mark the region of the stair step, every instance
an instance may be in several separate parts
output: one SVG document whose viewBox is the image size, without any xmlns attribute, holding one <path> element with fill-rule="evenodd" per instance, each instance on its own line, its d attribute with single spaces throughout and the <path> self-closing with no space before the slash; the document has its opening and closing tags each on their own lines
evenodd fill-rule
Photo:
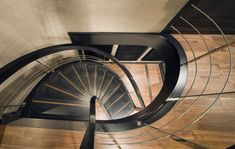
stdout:
<svg viewBox="0 0 235 149">
<path fill-rule="evenodd" d="M 38 110 L 32 114 L 37 114 L 37 112 L 41 112 L 44 115 L 77 116 L 83 119 L 89 114 L 89 101 L 92 96 L 97 96 L 100 106 L 105 110 L 109 117 L 113 119 L 117 118 L 121 118 L 129 115 L 134 110 L 135 106 L 124 85 L 116 74 L 101 64 L 94 62 L 83 61 L 79 62 L 74 62 L 57 68 L 54 72 L 47 75 L 42 83 L 38 88 L 33 98 L 32 106 Z"/>
</svg>

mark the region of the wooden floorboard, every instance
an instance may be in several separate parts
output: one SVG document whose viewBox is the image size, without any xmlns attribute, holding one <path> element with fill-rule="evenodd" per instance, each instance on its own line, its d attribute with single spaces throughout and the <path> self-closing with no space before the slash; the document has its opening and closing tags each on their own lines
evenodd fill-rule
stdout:
<svg viewBox="0 0 235 149">
<path fill-rule="evenodd" d="M 201 119 L 196 123 L 176 133 L 175 135 L 203 146 L 207 148 L 218 149 L 225 148 L 235 143 L 235 94 L 227 94 L 221 96 L 209 112 Z M 78 148 L 83 137 L 85 131 L 74 131 L 39 128 L 31 128 L 11 126 L 7 126 L 2 142 L 1 149 L 62 149 L 74 149 Z M 110 136 L 97 135 L 96 144 L 96 148 L 101 149 L 109 149 L 121 147 L 123 149 L 158 149 L 172 148 L 179 149 L 190 148 L 190 147 L 181 142 L 175 141 L 169 138 L 158 140 L 156 139 L 150 142 L 142 143 L 145 141 L 166 136 L 166 134 L 155 131 L 149 128 L 147 128 L 114 135 L 117 140 L 118 144 L 110 146 L 97 144 L 100 142 L 109 142 Z M 176 117 L 180 115 L 195 102 L 196 98 L 187 98 L 174 110 L 170 112 L 163 118 L 152 125 L 158 127 L 165 126 L 160 129 L 169 133 L 172 133 L 181 129 L 188 123 L 192 122 L 210 106 L 216 98 L 216 96 L 206 96 L 204 97 L 200 97 L 193 107 L 180 118 L 176 119 Z M 221 51 L 212 54 L 213 63 L 212 64 L 212 77 L 204 93 L 211 93 L 221 91 L 221 89 L 228 73 L 228 52 L 226 48 L 223 47 Z M 208 62 L 208 57 L 198 60 L 198 70 L 197 79 L 195 85 L 189 93 L 190 94 L 200 94 L 208 78 L 208 71 L 209 67 Z M 147 102 L 150 102 L 149 95 L 147 88 L 146 79 L 146 75 L 144 71 L 144 66 L 139 65 L 132 68 L 133 65 L 127 65 L 136 81 Z M 207 50 L 200 36 L 196 35 L 185 35 L 191 45 L 195 51 L 196 56 L 200 56 L 201 54 L 205 54 Z M 221 35 L 203 35 L 210 49 L 215 49 L 225 44 L 225 43 Z M 150 79 L 152 84 L 151 88 L 154 95 L 159 91 L 162 83 L 157 71 L 152 71 L 154 66 L 148 65 L 151 75 Z M 191 63 L 189 69 L 189 76 L 184 94 L 185 96 L 193 80 L 195 69 L 194 63 Z M 186 41 L 179 35 L 174 35 L 180 42 L 185 49 L 188 59 L 193 59 L 192 53 L 187 45 Z M 224 91 L 235 91 L 235 69 L 233 69 L 231 77 Z M 233 68 L 235 68 L 235 44 L 231 45 L 232 50 L 233 64 Z M 235 36 L 228 36 L 229 42 L 235 42 Z M 123 140 L 118 140 L 121 137 L 131 137 L 133 138 Z M 124 142 L 133 142 L 133 145 L 121 144 Z M 170 120 L 175 120 L 170 123 L 166 125 Z M 133 137 L 135 136 L 141 136 L 134 139 Z M 158 78 L 153 77 L 157 74 Z"/>
</svg>

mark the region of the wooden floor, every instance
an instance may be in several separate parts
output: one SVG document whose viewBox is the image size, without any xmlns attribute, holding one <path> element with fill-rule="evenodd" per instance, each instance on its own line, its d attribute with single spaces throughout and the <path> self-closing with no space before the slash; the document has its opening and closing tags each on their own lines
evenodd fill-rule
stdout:
<svg viewBox="0 0 235 149">
<path fill-rule="evenodd" d="M 221 95 L 217 100 L 217 95 L 211 95 L 199 97 L 190 97 L 185 98 L 170 112 L 160 120 L 154 123 L 153 126 L 161 130 L 160 131 L 148 126 L 148 127 L 141 129 L 113 135 L 103 135 L 97 134 L 95 148 L 101 149 L 115 149 L 119 148 L 126 149 L 157 149 L 174 148 L 178 149 L 191 148 L 194 143 L 204 148 L 219 149 L 225 148 L 235 143 L 235 93 Z M 6 126 L 5 133 L 2 142 L 1 149 L 74 149 L 78 148 L 83 137 L 85 131 L 76 131 L 52 129 L 20 127 L 12 126 Z M 190 63 L 188 81 L 183 95 L 199 95 L 204 90 L 203 94 L 207 94 L 221 92 L 229 72 L 229 56 L 226 48 L 221 48 L 221 50 L 212 54 L 211 55 L 212 66 L 211 79 L 208 81 L 210 65 L 209 66 L 210 59 L 208 56 L 197 61 L 198 62 L 197 71 L 197 77 L 194 86 L 191 88 L 193 82 L 196 70 L 195 63 Z M 145 99 L 150 101 L 150 95 L 147 88 L 149 84 L 142 85 L 144 79 L 146 79 L 146 74 L 143 73 L 144 65 L 139 65 L 134 67 L 127 65 L 141 90 L 144 93 Z M 194 50 L 196 57 L 206 53 L 208 49 L 207 49 L 200 36 L 196 35 L 184 35 Z M 228 36 L 229 41 L 231 44 L 233 63 L 233 70 L 227 86 L 225 86 L 224 92 L 230 92 L 235 91 L 235 36 Z M 222 36 L 212 35 L 203 35 L 210 50 L 216 49 L 225 44 Z M 190 48 L 185 40 L 179 35 L 173 35 L 179 40 L 186 52 L 188 59 L 193 59 L 193 55 Z M 161 82 L 160 78 L 151 77 L 151 87 L 153 95 L 151 96 L 156 96 L 156 92 L 158 92 Z M 174 134 L 179 137 L 186 139 L 188 141 L 176 141 L 168 137 L 164 137 L 169 133 Z M 214 106 L 198 121 L 192 125 L 188 125 L 193 122 L 208 109 L 213 102 L 215 102 Z M 154 66 L 150 65 L 148 66 L 151 74 L 158 73 L 151 71 Z M 102 143 L 108 143 L 113 145 L 102 145 Z M 204 86 L 208 82 L 208 87 Z M 113 140 L 113 137 L 116 141 L 116 144 Z M 191 104 L 195 105 L 190 108 Z M 191 110 L 186 111 L 189 107 Z M 192 88 L 190 92 L 187 91 Z"/>
<path fill-rule="evenodd" d="M 125 66 L 129 71 L 133 77 L 136 82 L 139 89 L 143 98 L 145 104 L 148 105 L 149 105 L 159 92 L 162 86 L 162 79 L 160 71 L 159 66 L 158 64 L 146 64 L 135 62 L 137 63 L 124 63 Z M 128 78 L 120 68 L 114 65 L 109 67 L 120 76 L 123 82 L 126 86 L 128 90 L 130 95 L 134 100 L 135 105 L 139 108 L 141 107 L 140 103 L 137 99 L 137 97 L 131 83 Z"/>
</svg>

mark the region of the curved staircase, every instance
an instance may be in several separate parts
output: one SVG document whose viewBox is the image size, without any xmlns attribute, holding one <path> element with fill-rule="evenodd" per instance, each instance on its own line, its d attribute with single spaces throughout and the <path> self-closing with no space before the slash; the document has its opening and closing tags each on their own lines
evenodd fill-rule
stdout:
<svg viewBox="0 0 235 149">
<path fill-rule="evenodd" d="M 28 116 L 37 117 L 44 114 L 51 115 L 64 116 L 73 117 L 77 120 L 88 120 L 89 116 L 89 102 L 92 96 L 96 96 L 98 99 L 98 103 L 105 113 L 109 119 L 116 119 L 128 116 L 132 113 L 135 107 L 133 102 L 125 86 L 119 77 L 119 76 L 103 65 L 96 62 L 80 61 L 64 65 L 58 68 L 46 76 L 39 84 L 35 89 L 34 94 L 30 96 L 29 100 L 33 103 L 29 106 L 31 110 L 27 113 Z"/>
</svg>

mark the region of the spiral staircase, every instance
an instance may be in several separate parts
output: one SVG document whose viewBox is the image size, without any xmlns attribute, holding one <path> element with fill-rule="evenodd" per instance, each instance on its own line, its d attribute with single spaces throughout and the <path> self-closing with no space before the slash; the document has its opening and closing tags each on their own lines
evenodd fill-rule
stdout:
<svg viewBox="0 0 235 149">
<path fill-rule="evenodd" d="M 225 101 L 234 101 L 234 73 L 233 69 L 234 43 L 230 41 L 230 36 L 225 35 L 221 27 L 192 1 L 187 4 L 191 11 L 214 25 L 219 42 L 211 44 L 210 38 L 202 33 L 199 28 L 190 22 L 188 16 L 176 16 L 178 23 L 182 23 L 193 31 L 197 43 L 191 39 L 192 36 L 183 34 L 185 28 L 180 28 L 171 21 L 168 26 L 174 34 L 164 33 L 94 33 L 72 32 L 68 33 L 71 43 L 65 44 L 57 44 L 38 49 L 23 55 L 5 65 L 0 69 L 1 135 L 2 148 L 7 148 L 3 143 L 9 142 L 16 148 L 22 148 L 15 143 L 10 141 L 10 134 L 18 130 L 9 131 L 7 127 L 19 127 L 23 129 L 21 134 L 30 134 L 31 127 L 41 130 L 34 134 L 32 129 L 33 138 L 39 133 L 44 133 L 43 129 L 49 129 L 45 133 L 54 134 L 53 130 L 59 130 L 58 134 L 65 134 L 61 139 L 72 138 L 73 142 L 69 141 L 61 145 L 64 148 L 167 148 L 207 148 L 234 147 L 234 118 L 227 120 L 219 128 L 227 127 L 228 131 L 224 134 L 212 134 L 206 135 L 198 129 L 205 127 L 205 131 L 209 131 L 215 127 L 214 123 L 207 120 L 211 112 L 224 111 L 228 112 L 234 111 L 233 102 L 224 109 Z M 145 70 L 139 70 L 140 74 L 139 79 L 132 71 L 137 65 L 144 66 Z M 219 135 L 226 139 L 218 145 L 212 141 Z M 157 87 L 150 84 L 159 78 L 161 80 Z M 59 137 L 53 141 L 53 145 L 61 141 Z M 36 144 L 44 146 L 39 137 Z M 203 140 L 199 137 L 209 137 L 210 141 Z M 23 137 L 14 137 L 18 140 L 24 142 Z M 147 83 L 147 91 L 142 88 Z M 61 131 L 72 132 L 73 136 L 69 133 Z M 147 78 L 142 78 L 145 73 Z M 25 142 L 31 142 L 29 138 Z"/>
<path fill-rule="evenodd" d="M 78 121 L 79 120 L 88 120 L 89 116 L 89 101 L 91 97 L 96 96 L 100 104 L 104 111 L 110 119 L 116 119 L 128 116 L 133 112 L 134 108 L 134 104 L 129 95 L 127 90 L 122 82 L 117 75 L 102 65 L 98 63 L 92 62 L 77 62 L 68 64 L 61 69 L 57 70 L 49 75 L 41 84 L 35 92 L 35 96 L 31 96 L 33 105 L 32 103 L 31 108 L 33 109 L 37 109 L 37 111 L 29 111 L 28 115 L 34 115 L 39 112 L 38 118 L 41 114 L 54 115 L 68 115 L 72 117 L 76 117 Z M 73 106 L 75 107 L 60 105 L 61 106 L 51 105 L 45 106 L 45 103 L 49 103 L 53 103 L 76 104 L 82 107 Z"/>
</svg>

